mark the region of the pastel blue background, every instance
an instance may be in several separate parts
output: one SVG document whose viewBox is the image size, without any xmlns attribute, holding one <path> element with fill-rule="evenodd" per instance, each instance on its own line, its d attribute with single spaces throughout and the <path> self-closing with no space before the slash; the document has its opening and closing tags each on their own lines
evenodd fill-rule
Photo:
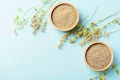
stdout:
<svg viewBox="0 0 120 80">
<path fill-rule="evenodd" d="M 85 65 L 83 57 L 84 51 L 87 46 L 87 45 L 81 48 L 78 43 L 72 44 L 72 45 L 67 42 L 65 44 L 61 50 L 57 48 L 56 47 L 57 44 L 63 34 L 63 33 L 54 29 L 49 21 L 47 25 L 46 31 L 44 33 L 40 32 L 39 31 L 37 35 L 32 35 L 32 30 L 29 26 L 29 25 L 24 28 L 24 30 L 20 31 L 19 30 L 19 35 L 17 36 L 14 35 L 13 31 L 15 28 L 13 21 L 16 15 L 17 13 L 18 15 L 17 9 L 22 7 L 25 11 L 26 10 L 31 7 L 38 6 L 38 7 L 41 5 L 40 0 L 0 0 L 0 80 L 89 80 L 89 78 L 95 76 L 96 74 L 97 73 L 91 70 Z M 96 14 L 92 20 L 92 21 L 96 21 L 101 19 L 112 13 L 117 11 L 120 10 L 120 0 L 70 0 L 69 2 L 73 4 L 79 9 L 81 17 L 90 16 L 92 15 L 97 5 L 99 5 L 99 7 Z M 111 35 L 109 39 L 102 39 L 99 41 L 105 42 L 110 45 L 114 53 L 115 59 L 114 57 L 114 62 L 120 62 L 120 32 Z M 107 79 L 108 80 L 116 80 L 120 79 L 120 76 L 116 75 L 113 71 L 108 74 Z M 120 28 L 120 26 L 114 25 L 109 29 L 115 29 Z"/>
</svg>

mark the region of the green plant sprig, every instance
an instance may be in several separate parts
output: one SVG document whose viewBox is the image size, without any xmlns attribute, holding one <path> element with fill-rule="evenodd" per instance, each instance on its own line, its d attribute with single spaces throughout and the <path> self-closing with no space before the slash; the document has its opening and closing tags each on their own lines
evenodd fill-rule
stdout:
<svg viewBox="0 0 120 80">
<path fill-rule="evenodd" d="M 96 28 L 89 33 L 83 40 L 84 41 L 80 42 L 81 47 L 82 46 L 86 43 L 90 41 L 90 42 L 94 42 L 97 41 L 100 37 L 107 36 L 105 34 L 101 34 L 105 32 L 103 31 L 108 27 L 109 27 L 110 24 L 115 24 L 116 23 L 117 24 L 115 21 L 119 19 L 120 19 L 120 17 L 119 17 L 117 18 L 116 18 L 109 22 L 103 26 L 98 28 Z M 111 32 L 106 34 L 110 34 L 109 35 L 113 33 L 114 32 Z M 117 31 L 119 31 L 118 29 Z"/>
<path fill-rule="evenodd" d="M 64 34 L 59 42 L 57 46 L 59 48 L 61 48 L 63 44 L 68 38 L 68 36 L 72 33 L 68 32 Z"/>
<path fill-rule="evenodd" d="M 95 76 L 91 78 L 89 79 L 91 80 L 95 80 L 97 79 L 102 80 L 107 80 L 107 75 L 109 72 L 113 72 L 111 73 L 115 72 L 115 74 L 120 75 L 120 69 L 118 67 L 120 64 L 120 63 L 115 63 L 111 65 L 111 67 L 104 71 L 99 72 L 95 72 L 97 73 L 96 76 Z"/>
<path fill-rule="evenodd" d="M 14 31 L 16 35 L 17 33 L 17 29 L 23 29 L 26 24 L 28 24 L 28 23 L 30 19 L 30 25 L 33 29 L 33 34 L 35 34 L 38 29 L 39 31 L 40 26 L 41 27 L 41 31 L 43 32 L 45 28 L 46 24 L 47 26 L 47 21 L 49 16 L 49 12 L 52 6 L 56 3 L 60 1 L 61 0 L 53 0 L 55 1 L 49 0 L 42 0 L 40 1 L 44 4 L 39 8 L 32 8 L 28 9 L 22 17 L 18 16 L 17 15 L 14 21 L 17 27 L 16 27 Z M 31 18 L 31 14 L 30 17 L 28 13 L 32 10 L 32 16 Z M 18 11 L 20 12 L 23 10 L 19 8 Z"/>
<path fill-rule="evenodd" d="M 47 14 L 49 15 L 46 15 L 45 21 L 44 19 L 42 26 L 41 24 L 41 30 L 40 28 L 41 32 L 44 32 L 45 28 L 47 24 L 48 19 L 50 15 L 51 14 Z M 50 6 L 49 4 L 49 9 L 48 7 L 46 11 L 48 11 L 46 13 L 50 13 L 50 8 L 54 5 L 52 4 L 57 4 L 55 3 L 62 1 L 60 0 L 56 0 L 52 3 L 51 4 Z"/>
<path fill-rule="evenodd" d="M 87 27 L 83 26 L 84 25 L 80 23 L 77 24 L 82 26 L 82 28 L 77 26 L 76 25 L 76 29 L 71 32 L 70 33 L 69 31 L 70 35 L 66 37 L 73 36 L 71 37 L 70 38 L 69 42 L 71 43 L 75 43 L 78 39 L 83 37 L 83 39 L 80 43 L 81 47 L 82 46 L 88 42 L 91 42 L 89 43 L 97 41 L 99 38 L 105 36 L 105 34 L 103 34 L 105 29 L 110 25 L 115 23 L 116 24 L 120 25 L 119 19 L 120 17 L 116 18 L 111 21 L 110 21 L 106 24 L 101 27 L 98 27 L 99 25 L 107 20 L 115 15 L 118 15 L 116 14 L 120 13 L 120 10 L 110 15 L 105 18 L 102 19 L 95 23 L 96 22 L 91 22 L 91 24 Z M 109 35 L 111 34 L 113 33 L 109 33 Z M 61 40 L 63 38 L 62 36 Z M 117 31 L 119 31 L 118 29 Z M 62 42 L 61 44 L 63 44 Z"/>
<path fill-rule="evenodd" d="M 34 9 L 30 8 L 22 15 L 24 16 L 21 17 L 17 15 L 14 20 L 15 25 L 17 26 L 14 31 L 14 32 L 17 36 L 17 30 L 19 29 L 23 29 L 24 27 L 28 22 L 30 18 L 26 18 L 26 15 L 32 10 Z M 22 9 L 20 8 L 17 9 L 19 10 L 17 11 L 22 12 Z"/>
</svg>

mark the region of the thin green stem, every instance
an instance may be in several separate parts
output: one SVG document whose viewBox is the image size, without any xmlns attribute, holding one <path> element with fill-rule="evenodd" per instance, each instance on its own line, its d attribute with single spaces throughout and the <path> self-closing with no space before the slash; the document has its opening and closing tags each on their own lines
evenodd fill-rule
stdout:
<svg viewBox="0 0 120 80">
<path fill-rule="evenodd" d="M 32 8 L 29 8 L 22 17 L 21 19 L 23 19 Z"/>
<path fill-rule="evenodd" d="M 98 9 L 99 5 L 98 4 L 94 12 L 90 18 L 87 22 L 87 23 L 90 22 L 95 15 Z"/>
<path fill-rule="evenodd" d="M 104 21 L 117 14 L 120 13 L 120 10 L 108 16 L 107 17 L 102 19 L 97 22 L 98 23 L 100 23 Z"/>
<path fill-rule="evenodd" d="M 115 30 L 108 33 L 112 34 L 120 31 L 120 29 Z"/>
</svg>

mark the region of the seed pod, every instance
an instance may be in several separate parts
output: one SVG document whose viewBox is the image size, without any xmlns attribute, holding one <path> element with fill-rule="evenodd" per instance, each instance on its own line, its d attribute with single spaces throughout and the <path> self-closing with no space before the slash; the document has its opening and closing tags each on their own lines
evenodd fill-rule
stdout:
<svg viewBox="0 0 120 80">
<path fill-rule="evenodd" d="M 118 20 L 114 21 L 119 25 L 120 25 L 120 22 Z"/>
<path fill-rule="evenodd" d="M 95 34 L 98 34 L 96 35 L 101 34 L 101 29 L 100 28 L 96 28 L 95 30 Z"/>
<path fill-rule="evenodd" d="M 69 41 L 70 43 L 74 43 L 75 42 L 77 38 L 75 37 L 71 38 Z"/>
<path fill-rule="evenodd" d="M 97 25 L 93 22 L 91 22 L 91 25 L 92 27 L 95 26 Z"/>
</svg>

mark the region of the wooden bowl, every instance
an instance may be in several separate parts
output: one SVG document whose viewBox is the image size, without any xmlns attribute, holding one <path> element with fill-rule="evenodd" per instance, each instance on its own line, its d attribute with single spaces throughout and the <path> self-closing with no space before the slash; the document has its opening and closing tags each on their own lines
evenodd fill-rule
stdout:
<svg viewBox="0 0 120 80">
<path fill-rule="evenodd" d="M 72 30 L 73 28 L 75 28 L 76 25 L 78 24 L 79 21 L 79 13 L 78 10 L 76 9 L 76 7 L 69 3 L 68 2 L 62 2 L 54 6 L 51 11 L 51 15 L 50 15 L 51 22 L 56 30 L 56 29 L 61 31 L 69 31 Z M 61 11 L 60 11 L 61 13 L 58 13 L 58 15 L 55 16 L 55 17 L 53 18 L 55 12 L 54 11 L 58 8 L 62 7 L 62 5 L 65 5 L 70 7 L 72 7 L 71 9 L 74 10 L 74 14 L 73 14 L 73 17 L 70 18 L 72 23 L 69 24 L 69 23 L 67 25 L 69 25 L 69 26 L 57 26 L 60 25 L 60 22 L 62 22 L 63 21 L 64 23 L 67 23 L 67 19 L 69 18 L 68 16 L 70 15 L 72 15 L 72 13 L 71 14 L 68 14 L 69 12 L 68 11 L 62 11 L 64 8 L 63 9 L 60 9 Z M 62 17 L 66 17 L 65 19 L 66 19 L 66 22 L 64 22 L 65 20 Z M 62 14 L 65 13 L 66 16 L 68 14 L 68 16 L 67 17 Z M 57 18 L 61 21 L 57 21 Z M 55 24 L 55 22 L 59 23 L 59 24 Z M 74 20 L 72 19 L 71 18 L 74 18 Z M 53 19 L 56 18 L 56 20 Z M 58 16 L 59 15 L 59 17 Z M 60 16 L 62 16 L 60 17 Z M 74 17 L 74 16 L 76 16 Z M 68 10 L 69 10 L 69 9 Z M 75 14 L 75 15 L 74 15 Z M 69 20 L 70 21 L 70 20 Z"/>
<path fill-rule="evenodd" d="M 85 51 L 84 57 L 86 65 L 91 69 L 97 71 L 103 71 L 109 68 L 112 63 L 113 59 L 113 54 L 111 49 L 106 43 L 100 42 L 95 42 L 91 44 L 90 44 Z M 88 61 L 86 56 L 89 55 L 87 53 L 90 48 L 91 47 L 95 45 L 98 45 L 96 44 L 100 44 L 105 46 L 109 51 L 110 56 L 110 60 L 108 64 L 107 62 L 107 65 L 102 68 L 96 68 L 92 66 L 90 65 L 92 64 L 87 63 L 91 60 Z M 95 60 L 92 60 L 92 62 L 95 62 Z M 97 57 L 96 61 L 98 59 Z M 94 52 L 95 52 L 95 51 L 94 50 Z M 98 53 L 98 52 L 97 51 L 97 53 Z M 92 55 L 93 57 L 93 54 Z M 90 57 L 91 59 L 91 56 Z M 100 57 L 99 56 L 99 58 L 100 58 Z"/>
</svg>

